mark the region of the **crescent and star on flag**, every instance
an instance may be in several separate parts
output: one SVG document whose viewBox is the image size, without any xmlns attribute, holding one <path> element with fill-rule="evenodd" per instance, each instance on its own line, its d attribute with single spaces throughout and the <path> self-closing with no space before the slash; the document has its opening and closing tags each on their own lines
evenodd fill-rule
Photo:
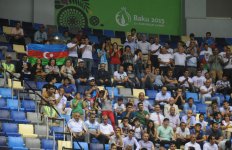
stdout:
<svg viewBox="0 0 232 150">
<path fill-rule="evenodd" d="M 52 53 L 48 52 L 44 52 L 43 55 L 43 57 L 47 59 L 55 57 L 54 56 Z"/>
</svg>

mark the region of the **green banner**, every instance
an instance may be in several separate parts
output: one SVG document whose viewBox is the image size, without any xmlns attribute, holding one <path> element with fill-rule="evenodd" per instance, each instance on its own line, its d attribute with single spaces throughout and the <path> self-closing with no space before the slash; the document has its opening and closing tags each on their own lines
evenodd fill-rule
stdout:
<svg viewBox="0 0 232 150">
<path fill-rule="evenodd" d="M 73 28 L 83 28 L 88 27 L 96 29 L 101 29 L 123 31 L 130 31 L 131 28 L 136 28 L 137 32 L 141 32 L 163 34 L 180 35 L 182 30 L 181 29 L 182 20 L 181 19 L 182 15 L 181 0 L 143 0 L 145 1 L 137 0 L 56 0 L 55 6 L 56 10 L 56 19 L 57 25 L 70 27 Z"/>
</svg>

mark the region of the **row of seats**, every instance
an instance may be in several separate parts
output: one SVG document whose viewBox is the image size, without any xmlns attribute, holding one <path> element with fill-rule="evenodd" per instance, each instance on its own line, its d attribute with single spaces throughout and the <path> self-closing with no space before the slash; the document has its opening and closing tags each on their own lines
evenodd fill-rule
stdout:
<svg viewBox="0 0 232 150">
<path fill-rule="evenodd" d="M 34 119 L 32 118 L 36 116 L 36 113 L 31 112 L 27 112 L 27 115 L 26 117 L 26 114 L 24 111 L 18 111 L 12 110 L 14 111 L 6 110 L 0 110 L 0 121 L 12 122 L 19 123 L 30 123 L 32 119 L 34 123 L 36 118 L 37 120 L 38 118 L 39 117 L 34 118 Z M 29 121 L 28 119 L 29 117 L 30 119 Z M 27 119 L 27 116 L 29 116 L 28 117 Z"/>
</svg>

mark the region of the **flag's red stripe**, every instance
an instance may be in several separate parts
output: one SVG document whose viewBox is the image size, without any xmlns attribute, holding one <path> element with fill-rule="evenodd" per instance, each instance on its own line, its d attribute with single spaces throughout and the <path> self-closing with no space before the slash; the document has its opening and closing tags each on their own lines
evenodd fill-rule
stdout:
<svg viewBox="0 0 232 150">
<path fill-rule="evenodd" d="M 28 55 L 29 57 L 42 58 L 46 58 L 44 57 L 51 58 L 63 58 L 68 56 L 68 51 L 60 52 L 46 52 L 46 53 L 39 51 L 32 50 L 28 50 Z"/>
</svg>

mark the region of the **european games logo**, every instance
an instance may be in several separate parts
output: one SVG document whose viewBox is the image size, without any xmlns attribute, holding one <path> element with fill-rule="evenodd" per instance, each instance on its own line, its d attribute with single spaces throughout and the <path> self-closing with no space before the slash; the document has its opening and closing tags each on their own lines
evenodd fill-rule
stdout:
<svg viewBox="0 0 232 150">
<path fill-rule="evenodd" d="M 127 12 L 126 7 L 122 7 L 121 10 L 120 10 L 116 13 L 115 18 L 116 21 L 119 26 L 124 26 L 122 27 L 129 25 L 129 22 L 131 22 L 131 15 Z"/>
</svg>

